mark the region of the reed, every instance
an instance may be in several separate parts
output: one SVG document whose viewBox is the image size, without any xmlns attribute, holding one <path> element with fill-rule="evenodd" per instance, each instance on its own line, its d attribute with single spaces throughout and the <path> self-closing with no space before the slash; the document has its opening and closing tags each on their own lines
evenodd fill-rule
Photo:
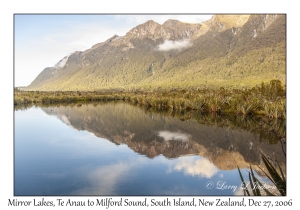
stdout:
<svg viewBox="0 0 300 210">
<path fill-rule="evenodd" d="M 278 81 L 274 80 L 267 84 L 262 83 L 262 85 L 251 89 L 226 89 L 222 88 L 218 89 L 200 89 L 196 88 L 182 89 L 159 89 L 148 91 L 135 90 L 127 91 L 85 91 L 59 91 L 53 92 L 31 91 L 14 91 L 14 105 L 29 104 L 35 104 L 39 103 L 44 104 L 52 104 L 64 102 L 77 102 L 100 101 L 111 101 L 122 100 L 137 105 L 148 107 L 155 107 L 176 110 L 198 110 L 203 113 L 215 112 L 216 113 L 236 113 L 239 115 L 252 115 L 259 114 L 267 116 L 270 118 L 281 119 L 286 119 L 286 113 L 285 90 Z"/>
</svg>

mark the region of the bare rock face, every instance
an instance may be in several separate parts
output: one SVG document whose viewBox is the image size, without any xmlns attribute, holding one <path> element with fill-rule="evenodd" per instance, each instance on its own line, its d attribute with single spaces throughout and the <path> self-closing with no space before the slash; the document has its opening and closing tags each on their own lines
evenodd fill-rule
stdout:
<svg viewBox="0 0 300 210">
<path fill-rule="evenodd" d="M 204 28 L 203 30 L 203 24 L 194 24 L 184 23 L 177 20 L 168 20 L 162 25 L 164 28 L 170 35 L 169 40 L 170 38 L 175 40 L 180 39 L 193 39 L 200 35 L 200 34 L 204 34 L 205 30 Z"/>
<path fill-rule="evenodd" d="M 126 38 L 128 39 L 135 38 L 142 38 L 146 36 L 149 37 L 154 38 L 164 36 L 164 31 L 160 24 L 157 23 L 152 20 L 150 20 L 145 23 L 138 26 L 132 29 L 126 34 Z"/>
<path fill-rule="evenodd" d="M 200 29 L 201 31 L 202 24 L 195 24 L 183 23 L 177 20 L 168 20 L 164 23 L 161 25 L 151 20 L 150 20 L 145 23 L 138 26 L 129 31 L 124 38 L 126 40 L 134 38 L 139 38 L 141 39 L 146 37 L 154 40 L 158 39 L 162 39 L 164 40 L 169 39 L 174 40 L 187 39 L 192 38 L 196 35 L 200 34 Z"/>
<path fill-rule="evenodd" d="M 243 26 L 248 20 L 250 16 L 251 15 L 214 15 L 210 20 L 205 23 L 209 26 L 209 30 L 214 31 L 221 32 L 228 29 L 233 28 L 238 28 Z"/>
</svg>

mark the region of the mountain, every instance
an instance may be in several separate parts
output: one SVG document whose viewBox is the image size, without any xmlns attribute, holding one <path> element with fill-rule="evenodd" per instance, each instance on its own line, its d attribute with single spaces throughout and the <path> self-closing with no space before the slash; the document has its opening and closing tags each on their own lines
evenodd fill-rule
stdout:
<svg viewBox="0 0 300 210">
<path fill-rule="evenodd" d="M 168 20 L 162 25 L 151 20 L 132 29 L 123 36 L 114 35 L 104 42 L 96 44 L 86 51 L 81 52 L 77 51 L 65 57 L 53 67 L 45 68 L 27 88 L 29 90 L 80 90 L 121 89 L 141 88 L 148 89 L 152 88 L 189 87 L 250 87 L 272 79 L 280 79 L 285 85 L 286 69 L 286 15 L 272 15 L 214 15 L 210 20 L 197 24 L 184 23 L 177 20 Z"/>
<path fill-rule="evenodd" d="M 125 103 L 105 103 L 96 105 L 92 104 L 79 106 L 43 107 L 43 111 L 49 115 L 55 116 L 63 122 L 77 130 L 85 130 L 93 134 L 98 137 L 103 138 L 117 145 L 124 144 L 136 152 L 149 158 L 153 158 L 162 155 L 168 158 L 177 158 L 181 156 L 198 154 L 212 161 L 219 169 L 228 170 L 236 169 L 237 164 L 241 167 L 245 167 L 263 164 L 259 155 L 261 151 L 267 154 L 271 154 L 275 155 L 279 162 L 285 166 L 285 160 L 280 143 L 274 144 L 270 144 L 262 141 L 260 134 L 256 134 L 240 128 L 234 128 L 230 126 L 221 127 L 216 125 L 202 124 L 193 119 L 186 121 L 170 116 L 164 116 L 146 111 Z M 267 137 L 272 138 L 271 133 Z"/>
</svg>

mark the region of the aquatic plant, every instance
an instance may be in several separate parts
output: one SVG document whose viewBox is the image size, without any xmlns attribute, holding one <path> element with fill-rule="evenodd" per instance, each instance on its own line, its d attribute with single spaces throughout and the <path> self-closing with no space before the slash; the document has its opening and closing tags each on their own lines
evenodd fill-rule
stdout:
<svg viewBox="0 0 300 210">
<path fill-rule="evenodd" d="M 267 170 L 267 172 L 266 172 L 258 166 L 261 170 L 274 185 L 278 191 L 282 196 L 286 196 L 286 179 L 284 175 L 283 171 L 278 161 L 277 160 L 275 161 L 278 167 L 280 172 L 278 172 L 273 164 L 267 159 L 265 155 L 261 153 L 261 157 Z M 243 185 L 244 195 L 251 196 L 249 195 L 260 196 L 264 193 L 261 192 L 262 189 L 264 191 L 266 195 L 273 196 L 277 195 L 269 191 L 263 185 L 256 177 L 253 172 L 251 165 L 250 167 L 249 176 L 249 180 L 252 192 L 252 194 L 249 192 L 248 187 L 243 177 L 239 168 L 238 166 L 238 168 L 239 174 Z"/>
<path fill-rule="evenodd" d="M 265 101 L 263 105 L 264 111 L 265 111 L 265 115 L 269 117 L 270 118 L 274 118 L 276 119 L 281 118 L 285 119 L 286 117 L 286 104 L 285 100 L 279 100 L 274 102 L 272 101 Z"/>
</svg>

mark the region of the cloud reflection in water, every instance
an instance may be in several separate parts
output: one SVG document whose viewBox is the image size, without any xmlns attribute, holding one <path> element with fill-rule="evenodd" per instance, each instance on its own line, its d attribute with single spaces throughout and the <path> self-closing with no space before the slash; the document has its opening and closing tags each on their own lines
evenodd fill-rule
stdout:
<svg viewBox="0 0 300 210">
<path fill-rule="evenodd" d="M 173 168 L 174 170 L 179 171 L 183 171 L 185 174 L 193 176 L 198 176 L 203 177 L 210 178 L 215 175 L 218 170 L 218 168 L 206 158 L 196 159 L 188 157 L 181 157 L 181 159 L 176 164 Z"/>
<path fill-rule="evenodd" d="M 95 168 L 91 168 L 87 172 L 87 179 L 89 183 L 88 186 L 85 187 L 76 191 L 72 192 L 71 195 L 118 195 L 117 188 L 116 188 L 118 180 L 120 180 L 124 179 L 124 176 L 128 175 L 130 168 L 131 167 L 126 164 L 122 163 L 118 163 L 110 165 Z"/>
<path fill-rule="evenodd" d="M 159 131 L 158 134 L 158 136 L 162 137 L 166 141 L 174 140 L 187 141 L 191 138 L 191 135 L 179 132 L 162 131 Z"/>
</svg>

